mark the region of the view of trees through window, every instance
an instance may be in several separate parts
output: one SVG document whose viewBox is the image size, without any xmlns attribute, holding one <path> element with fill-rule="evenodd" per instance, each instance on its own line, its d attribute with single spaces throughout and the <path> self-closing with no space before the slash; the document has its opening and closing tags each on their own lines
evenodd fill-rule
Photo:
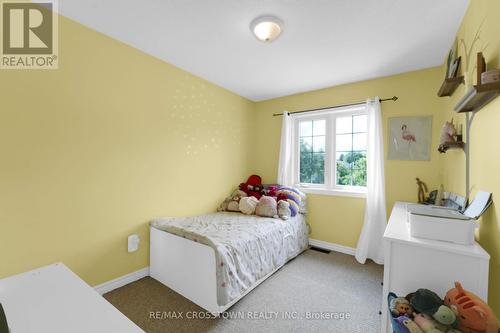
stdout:
<svg viewBox="0 0 500 333">
<path fill-rule="evenodd" d="M 325 180 L 325 150 L 326 134 L 325 130 L 326 120 L 322 119 L 318 120 L 304 121 L 300 123 L 300 175 L 300 183 L 320 184 L 324 184 Z"/>
<path fill-rule="evenodd" d="M 346 153 L 341 153 L 339 159 L 337 159 L 337 184 L 347 186 L 366 186 L 366 153 L 362 152 L 348 152 Z"/>
<path fill-rule="evenodd" d="M 366 115 L 353 115 L 355 116 L 338 117 L 336 120 L 336 164 L 337 168 L 336 181 L 336 185 L 349 186 L 366 186 L 366 159 L 367 131 L 367 119 Z"/>
<path fill-rule="evenodd" d="M 366 115 L 358 115 L 360 114 L 341 117 L 337 117 L 335 123 L 335 147 L 334 147 L 336 166 L 335 184 L 339 186 L 366 186 L 366 150 L 367 122 Z M 326 119 L 315 119 L 315 120 L 300 121 L 299 128 L 300 156 L 300 173 L 299 177 L 301 183 L 316 184 L 325 184 L 325 162 L 327 157 L 326 144 Z"/>
</svg>

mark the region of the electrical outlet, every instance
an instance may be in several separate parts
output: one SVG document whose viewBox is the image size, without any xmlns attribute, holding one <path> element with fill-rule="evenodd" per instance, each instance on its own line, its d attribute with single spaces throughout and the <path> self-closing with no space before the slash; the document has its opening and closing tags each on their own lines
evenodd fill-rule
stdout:
<svg viewBox="0 0 500 333">
<path fill-rule="evenodd" d="M 128 237 L 128 252 L 134 252 L 138 250 L 140 242 L 140 239 L 138 235 L 137 234 L 133 234 L 129 236 Z"/>
</svg>

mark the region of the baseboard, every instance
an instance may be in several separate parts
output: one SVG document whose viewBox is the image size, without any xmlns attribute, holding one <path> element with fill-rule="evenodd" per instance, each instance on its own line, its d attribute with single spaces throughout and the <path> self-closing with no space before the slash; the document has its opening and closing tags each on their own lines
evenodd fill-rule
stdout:
<svg viewBox="0 0 500 333">
<path fill-rule="evenodd" d="M 327 250 L 333 251 L 350 255 L 354 256 L 355 254 L 356 249 L 354 248 L 341 245 L 323 241 L 314 239 L 309 239 L 309 244 L 312 246 Z"/>
<path fill-rule="evenodd" d="M 125 275 L 109 281 L 108 281 L 93 287 L 101 295 L 123 286 L 127 284 L 131 283 L 147 276 L 149 276 L 149 267 L 145 267 L 145 268 Z"/>
</svg>

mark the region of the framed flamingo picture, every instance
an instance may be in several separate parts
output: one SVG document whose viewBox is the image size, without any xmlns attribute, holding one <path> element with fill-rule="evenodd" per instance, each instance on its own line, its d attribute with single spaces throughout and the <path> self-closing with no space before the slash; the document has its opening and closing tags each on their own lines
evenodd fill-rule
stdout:
<svg viewBox="0 0 500 333">
<path fill-rule="evenodd" d="M 432 116 L 422 116 L 418 117 L 397 117 L 389 118 L 388 151 L 388 160 L 430 160 L 431 145 L 432 139 Z"/>
</svg>

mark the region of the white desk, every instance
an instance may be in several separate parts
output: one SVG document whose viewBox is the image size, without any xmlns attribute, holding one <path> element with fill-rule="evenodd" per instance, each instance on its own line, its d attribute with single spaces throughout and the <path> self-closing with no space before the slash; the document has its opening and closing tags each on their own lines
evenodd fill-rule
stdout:
<svg viewBox="0 0 500 333">
<path fill-rule="evenodd" d="M 392 332 L 388 317 L 387 298 L 388 293 L 392 291 L 399 296 L 404 296 L 421 288 L 427 288 L 437 293 L 440 297 L 444 297 L 447 291 L 454 287 L 455 280 L 461 282 L 464 288 L 473 292 L 487 302 L 488 290 L 489 254 L 476 242 L 472 245 L 463 245 L 417 238 L 410 236 L 407 220 L 407 214 L 406 203 L 397 202 L 394 207 L 384 234 L 385 255 L 382 318 L 382 333 Z"/>
<path fill-rule="evenodd" d="M 143 331 L 103 298 L 93 289 L 62 263 L 59 263 L 17 275 L 0 280 L 0 301 L 5 311 L 9 326 L 12 333 L 100 333 L 118 332 L 123 333 L 138 333 Z"/>
</svg>

